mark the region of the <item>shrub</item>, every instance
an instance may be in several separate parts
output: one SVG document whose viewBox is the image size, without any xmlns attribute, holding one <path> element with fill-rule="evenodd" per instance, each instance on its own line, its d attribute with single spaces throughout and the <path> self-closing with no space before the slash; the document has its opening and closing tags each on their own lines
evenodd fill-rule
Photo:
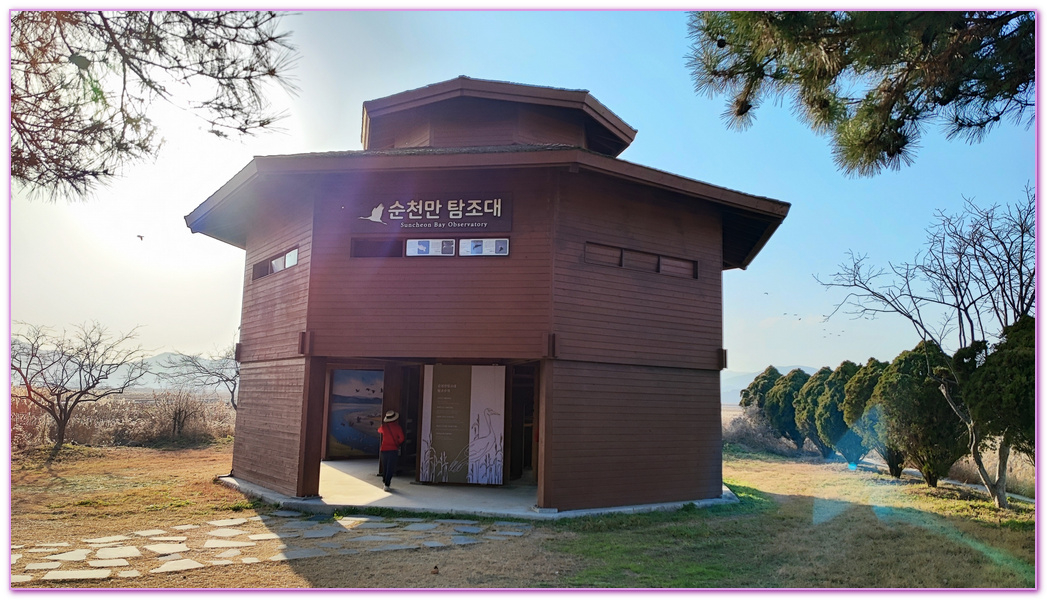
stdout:
<svg viewBox="0 0 1047 600">
<path fill-rule="evenodd" d="M 744 408 L 742 416 L 737 417 L 725 426 L 723 433 L 723 444 L 735 444 L 749 450 L 756 451 L 764 451 L 783 456 L 796 456 L 800 453 L 771 427 L 762 410 L 752 405 Z"/>
</svg>

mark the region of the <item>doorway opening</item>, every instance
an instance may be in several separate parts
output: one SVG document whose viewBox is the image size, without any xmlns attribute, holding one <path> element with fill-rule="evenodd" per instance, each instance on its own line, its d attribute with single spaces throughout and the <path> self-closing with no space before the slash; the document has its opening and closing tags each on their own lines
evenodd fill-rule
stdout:
<svg viewBox="0 0 1047 600">
<path fill-rule="evenodd" d="M 535 468 L 537 461 L 536 416 L 538 385 L 539 362 L 531 362 L 511 366 L 509 405 L 509 480 L 525 484 L 537 484 L 537 475 Z"/>
</svg>

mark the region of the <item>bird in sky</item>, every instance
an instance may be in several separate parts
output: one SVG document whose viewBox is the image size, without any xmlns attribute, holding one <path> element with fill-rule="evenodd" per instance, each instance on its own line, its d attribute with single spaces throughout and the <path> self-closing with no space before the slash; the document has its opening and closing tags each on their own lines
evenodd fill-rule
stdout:
<svg viewBox="0 0 1047 600">
<path fill-rule="evenodd" d="M 137 235 L 137 236 L 140 241 L 144 241 L 144 236 L 142 235 Z"/>
<path fill-rule="evenodd" d="M 382 224 L 386 224 L 382 219 L 385 210 L 384 204 L 380 204 L 374 208 L 369 216 L 363 217 L 359 217 L 359 219 L 366 220 L 377 223 Z"/>
</svg>

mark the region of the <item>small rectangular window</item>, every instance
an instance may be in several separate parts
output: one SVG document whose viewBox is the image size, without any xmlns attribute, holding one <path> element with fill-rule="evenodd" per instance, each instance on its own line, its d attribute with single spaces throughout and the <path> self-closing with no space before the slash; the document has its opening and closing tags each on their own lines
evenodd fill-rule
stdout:
<svg viewBox="0 0 1047 600">
<path fill-rule="evenodd" d="M 623 250 L 622 255 L 622 266 L 629 269 L 655 273 L 658 272 L 659 255 L 629 250 Z"/>
<path fill-rule="evenodd" d="M 351 256 L 357 258 L 394 257 L 402 257 L 404 254 L 404 246 L 402 240 L 394 239 L 353 239 L 351 247 Z"/>
<path fill-rule="evenodd" d="M 252 270 L 252 279 L 258 279 L 266 276 L 286 269 L 296 265 L 298 260 L 298 248 L 295 248 L 283 254 L 255 264 Z"/>
<path fill-rule="evenodd" d="M 659 272 L 666 275 L 689 278 L 697 278 L 696 265 L 694 261 L 662 256 L 660 259 Z"/>
<path fill-rule="evenodd" d="M 585 262 L 593 264 L 598 264 L 608 266 L 621 267 L 622 251 L 620 248 L 591 243 L 585 243 Z"/>
</svg>

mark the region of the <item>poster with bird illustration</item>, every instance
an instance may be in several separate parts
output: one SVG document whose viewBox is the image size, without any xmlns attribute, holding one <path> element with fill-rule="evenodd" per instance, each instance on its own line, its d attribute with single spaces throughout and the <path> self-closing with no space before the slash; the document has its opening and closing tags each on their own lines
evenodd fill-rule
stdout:
<svg viewBox="0 0 1047 600">
<path fill-rule="evenodd" d="M 421 453 L 419 478 L 422 482 L 497 485 L 503 484 L 505 376 L 505 366 L 443 365 L 427 365 L 425 369 L 420 449 Z"/>
</svg>

